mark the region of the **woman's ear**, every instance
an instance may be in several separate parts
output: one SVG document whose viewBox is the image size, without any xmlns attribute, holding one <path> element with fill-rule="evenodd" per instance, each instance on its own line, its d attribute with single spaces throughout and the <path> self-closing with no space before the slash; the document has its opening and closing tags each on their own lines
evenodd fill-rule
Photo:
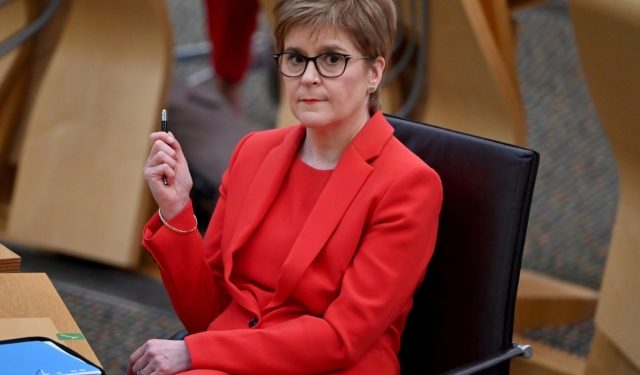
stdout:
<svg viewBox="0 0 640 375">
<path fill-rule="evenodd" d="M 371 67 L 369 75 L 369 82 L 374 83 L 377 88 L 381 82 L 383 73 L 386 65 L 385 59 L 379 55 L 371 64 Z"/>
</svg>

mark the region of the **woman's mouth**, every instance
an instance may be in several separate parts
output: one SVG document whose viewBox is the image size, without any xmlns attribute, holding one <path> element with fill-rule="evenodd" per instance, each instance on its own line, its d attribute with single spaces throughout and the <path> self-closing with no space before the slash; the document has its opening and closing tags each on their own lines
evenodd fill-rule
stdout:
<svg viewBox="0 0 640 375">
<path fill-rule="evenodd" d="M 303 98 L 299 100 L 305 104 L 313 104 L 321 102 L 321 100 L 320 99 L 312 98 Z"/>
</svg>

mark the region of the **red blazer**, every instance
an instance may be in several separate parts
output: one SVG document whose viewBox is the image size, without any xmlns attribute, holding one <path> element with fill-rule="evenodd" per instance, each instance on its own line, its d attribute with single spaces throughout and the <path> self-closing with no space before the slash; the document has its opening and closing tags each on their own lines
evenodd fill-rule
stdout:
<svg viewBox="0 0 640 375">
<path fill-rule="evenodd" d="M 393 129 L 381 113 L 376 113 L 346 148 L 282 267 L 272 301 L 264 308 L 259 308 L 253 295 L 238 288 L 232 281 L 233 259 L 269 208 L 305 134 L 305 128 L 298 126 L 253 133 L 245 137 L 236 148 L 222 180 L 219 200 L 204 239 L 198 233 L 178 234 L 163 226 L 156 214 L 144 228 L 143 243 L 155 259 L 177 314 L 191 334 L 185 338 L 194 369 L 214 369 L 219 371 L 196 371 L 202 374 L 312 374 L 316 373 L 349 374 L 399 374 L 397 355 L 402 331 L 412 304 L 412 294 L 422 278 L 433 251 L 442 196 L 441 182 L 435 172 L 393 137 Z M 193 226 L 193 211 L 189 204 L 170 224 L 182 228 Z"/>
</svg>

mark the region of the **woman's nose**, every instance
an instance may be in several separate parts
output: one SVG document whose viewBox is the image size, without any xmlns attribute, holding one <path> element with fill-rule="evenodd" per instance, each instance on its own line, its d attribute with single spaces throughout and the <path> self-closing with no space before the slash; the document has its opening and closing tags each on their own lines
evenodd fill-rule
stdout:
<svg viewBox="0 0 640 375">
<path fill-rule="evenodd" d="M 314 62 L 315 61 L 309 61 L 303 74 L 301 77 L 301 81 L 304 83 L 311 84 L 317 84 L 319 81 L 321 76 L 317 70 L 316 66 Z"/>
</svg>

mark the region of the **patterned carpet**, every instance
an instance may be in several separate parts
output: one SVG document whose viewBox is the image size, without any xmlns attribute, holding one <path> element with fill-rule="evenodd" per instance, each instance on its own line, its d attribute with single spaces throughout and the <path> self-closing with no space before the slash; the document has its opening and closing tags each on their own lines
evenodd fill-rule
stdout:
<svg viewBox="0 0 640 375">
<path fill-rule="evenodd" d="M 566 1 L 556 0 L 537 7 L 517 12 L 515 18 L 520 29 L 518 40 L 518 72 L 526 114 L 528 146 L 540 152 L 541 160 L 533 201 L 523 262 L 524 267 L 593 289 L 599 290 L 610 240 L 617 199 L 617 179 L 615 162 L 611 150 L 589 97 L 579 59 Z M 524 331 L 521 336 L 542 342 L 583 358 L 587 356 L 594 329 L 593 320 Z"/>
<path fill-rule="evenodd" d="M 129 355 L 149 338 L 167 338 L 183 328 L 173 312 L 153 307 L 74 285 L 69 283 L 54 280 L 54 285 L 90 344 L 101 362 L 107 374 L 124 374 L 127 366 Z"/>
<path fill-rule="evenodd" d="M 565 1 L 553 1 L 545 5 L 517 13 L 516 18 L 521 29 L 518 42 L 518 63 L 520 83 L 527 117 L 529 147 L 541 152 L 541 162 L 534 196 L 523 266 L 594 289 L 599 289 L 609 244 L 617 199 L 617 180 L 615 163 L 608 143 L 589 97 L 579 62 L 568 11 Z"/>
</svg>

